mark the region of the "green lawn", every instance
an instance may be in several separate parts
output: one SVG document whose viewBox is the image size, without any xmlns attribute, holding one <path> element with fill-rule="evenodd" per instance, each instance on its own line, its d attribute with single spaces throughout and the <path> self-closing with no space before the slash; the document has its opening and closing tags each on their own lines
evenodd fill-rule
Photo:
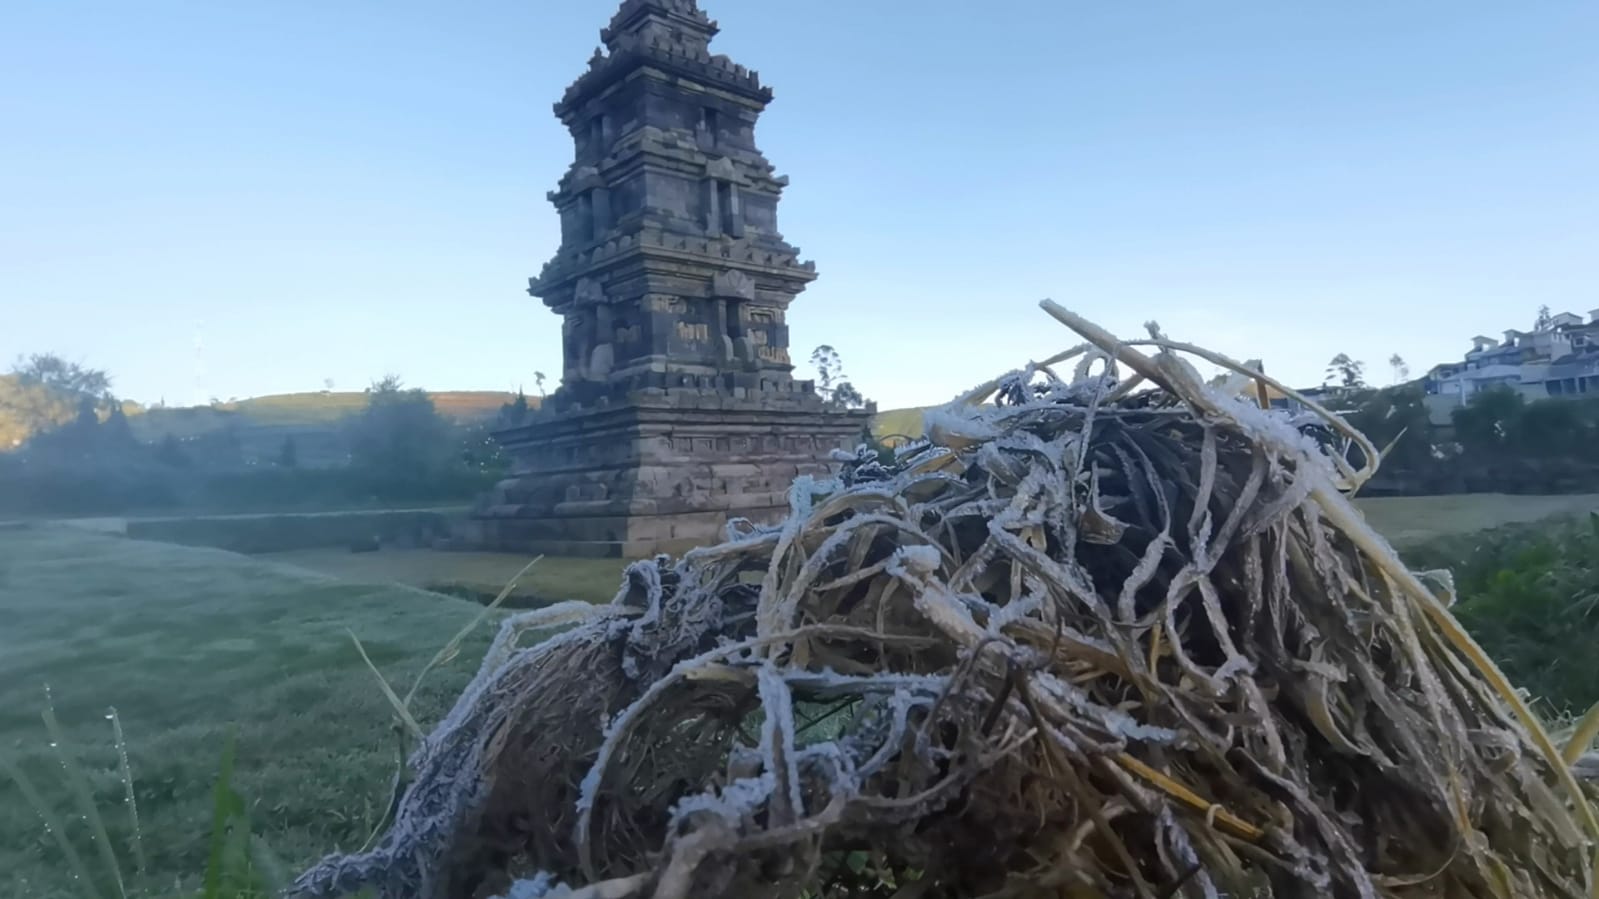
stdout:
<svg viewBox="0 0 1599 899">
<path fill-rule="evenodd" d="M 1496 494 L 1472 494 L 1447 496 L 1366 498 L 1355 501 L 1370 524 L 1396 545 L 1406 545 L 1438 537 L 1476 532 L 1509 524 L 1523 523 L 1599 510 L 1599 495 L 1533 496 Z"/>
<path fill-rule="evenodd" d="M 461 591 L 484 596 L 495 596 L 529 561 L 528 557 L 514 554 L 479 552 L 441 552 L 423 549 L 387 549 L 372 553 L 352 553 L 342 547 L 274 553 L 258 557 L 291 564 L 356 583 L 399 584 L 454 593 Z M 625 561 L 610 559 L 545 558 L 520 579 L 512 595 L 516 605 L 540 604 L 574 599 L 597 603 L 607 603 L 617 594 Z"/>
<path fill-rule="evenodd" d="M 0 753 L 19 763 L 62 816 L 92 869 L 95 856 L 39 717 L 48 684 L 71 747 L 81 756 L 126 871 L 132 872 L 128 825 L 106 709 L 116 706 L 126 731 L 149 873 L 135 881 L 145 895 L 173 896 L 173 882 L 192 890 L 203 868 L 210 825 L 211 789 L 229 727 L 237 728 L 239 752 L 235 786 L 248 802 L 252 826 L 291 869 L 336 848 L 352 848 L 365 841 L 386 802 L 395 749 L 390 711 L 344 631 L 357 632 L 385 676 L 403 692 L 420 668 L 480 607 L 404 585 L 453 584 L 492 591 L 525 561 L 512 555 L 394 551 L 366 554 L 319 550 L 260 557 L 131 540 L 85 528 L 0 529 Z M 1397 543 L 1599 508 L 1599 497 L 1483 496 L 1360 501 L 1371 521 Z M 9 780 L 0 775 L 0 896 L 83 897 L 36 814 Z M 617 587 L 620 561 L 550 559 L 534 570 L 523 592 L 543 599 L 608 600 Z M 434 673 L 416 705 L 425 728 L 464 685 L 488 639 L 486 626 L 476 634 L 453 664 Z"/>
<path fill-rule="evenodd" d="M 228 729 L 236 727 L 238 752 L 235 786 L 249 804 L 252 826 L 291 868 L 336 847 L 351 848 L 364 842 L 386 803 L 395 751 L 390 712 L 344 629 L 358 633 L 379 669 L 403 692 L 425 661 L 480 610 L 480 606 L 404 587 L 351 584 L 278 563 L 218 551 L 136 541 L 66 528 L 0 531 L 0 751 L 21 766 L 61 814 L 92 871 L 95 856 L 40 717 L 47 684 L 72 748 L 81 757 L 127 872 L 134 869 L 107 708 L 116 707 L 126 734 L 149 873 L 135 881 L 142 890 L 195 887 L 206 856 L 212 788 Z M 88 897 L 72 878 L 38 817 L 8 778 L 0 775 L 0 896 Z M 419 693 L 418 717 L 426 727 L 462 687 L 487 641 L 486 628 Z"/>
</svg>

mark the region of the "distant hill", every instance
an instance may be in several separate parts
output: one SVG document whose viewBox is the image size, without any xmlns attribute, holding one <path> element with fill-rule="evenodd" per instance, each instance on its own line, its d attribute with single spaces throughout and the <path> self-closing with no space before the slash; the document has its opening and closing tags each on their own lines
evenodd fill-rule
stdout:
<svg viewBox="0 0 1599 899">
<path fill-rule="evenodd" d="M 205 407 L 147 409 L 142 415 L 129 416 L 137 436 L 145 440 L 160 440 L 167 432 L 182 438 L 224 428 L 230 424 L 247 427 L 298 428 L 330 424 L 359 412 L 367 404 L 365 392 L 320 392 L 262 396 Z M 493 420 L 503 405 L 515 400 L 515 393 L 491 391 L 447 391 L 430 394 L 440 414 L 465 425 Z M 923 433 L 922 413 L 936 406 L 883 410 L 874 416 L 870 425 L 875 435 L 918 437 Z M 539 397 L 528 397 L 529 406 L 537 407 Z"/>
<path fill-rule="evenodd" d="M 880 438 L 899 436 L 914 438 L 922 436 L 924 432 L 923 417 L 924 412 L 937 406 L 928 406 L 887 410 L 878 412 L 871 420 L 871 429 L 874 436 Z"/>
<path fill-rule="evenodd" d="M 306 424 L 331 422 L 358 413 L 367 405 L 366 392 L 318 392 L 262 396 L 219 405 L 214 408 L 241 413 L 259 424 Z M 446 391 L 429 393 L 440 415 L 462 423 L 470 423 L 493 418 L 504 404 L 514 401 L 515 393 L 499 391 Z M 537 406 L 537 397 L 529 399 L 530 405 Z"/>
<path fill-rule="evenodd" d="M 367 393 L 346 391 L 269 395 L 207 406 L 176 408 L 151 408 L 129 418 L 135 437 L 146 442 L 157 442 L 170 434 L 178 439 L 188 439 L 231 427 L 247 429 L 322 429 L 361 411 L 367 403 Z M 460 424 L 476 424 L 492 420 L 504 404 L 514 401 L 516 394 L 502 391 L 446 391 L 429 394 L 440 414 Z M 536 406 L 539 398 L 529 397 L 529 405 Z"/>
<path fill-rule="evenodd" d="M 275 451 L 285 437 L 292 436 L 303 444 L 321 442 L 332 436 L 330 426 L 363 410 L 367 401 L 366 392 L 338 391 L 268 395 L 206 406 L 140 408 L 133 404 L 124 405 L 134 437 L 145 443 L 158 443 L 170 435 L 180 441 L 191 440 L 232 430 L 239 438 Z M 500 391 L 445 391 L 429 393 L 441 415 L 463 425 L 491 422 L 503 405 L 514 401 L 517 394 Z M 933 406 L 885 410 L 874 415 L 870 427 L 877 437 L 920 437 L 923 432 L 922 414 Z M 10 376 L 0 375 L 0 399 L 4 399 L 3 390 Z M 540 399 L 528 396 L 528 404 L 536 408 Z M 20 432 L 15 435 L 18 444 L 25 435 Z M 11 443 L 0 444 L 0 452 Z"/>
<path fill-rule="evenodd" d="M 331 424 L 363 410 L 368 396 L 363 392 L 346 391 L 268 395 L 207 406 L 145 409 L 141 414 L 130 414 L 130 423 L 141 440 L 158 440 L 170 432 L 181 439 L 233 425 L 249 427 L 306 427 Z M 465 425 L 493 420 L 503 405 L 515 401 L 516 393 L 496 391 L 446 391 L 429 393 L 441 415 Z M 879 436 L 900 435 L 912 437 L 922 435 L 922 414 L 935 406 L 884 410 L 872 417 L 871 430 Z M 538 407 L 539 397 L 528 397 L 529 406 Z"/>
</svg>

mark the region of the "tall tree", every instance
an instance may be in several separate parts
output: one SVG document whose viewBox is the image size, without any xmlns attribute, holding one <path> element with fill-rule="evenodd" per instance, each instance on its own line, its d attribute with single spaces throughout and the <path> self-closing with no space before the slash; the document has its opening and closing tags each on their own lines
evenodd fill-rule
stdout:
<svg viewBox="0 0 1599 899">
<path fill-rule="evenodd" d="M 86 368 L 79 364 L 70 362 L 55 354 L 34 354 L 24 358 L 19 358 L 13 368 L 13 372 L 26 384 L 42 386 L 76 397 L 88 397 L 98 400 L 109 398 L 111 391 L 111 379 L 104 371 Z"/>
<path fill-rule="evenodd" d="M 86 403 L 94 411 L 103 409 L 108 412 L 116 405 L 111 394 L 111 379 L 105 372 L 69 362 L 55 354 L 35 354 L 17 360 L 10 374 L 0 377 L 0 451 L 16 448 L 39 434 L 62 427 L 79 418 Z"/>
<path fill-rule="evenodd" d="M 519 389 L 514 400 L 510 402 L 502 404 L 497 416 L 497 426 L 502 427 L 515 427 L 524 423 L 529 409 L 529 405 L 525 394 Z"/>
<path fill-rule="evenodd" d="M 1517 446 L 1521 453 L 1528 456 L 1548 458 L 1578 456 L 1592 443 L 1593 437 L 1582 418 L 1578 403 L 1562 399 L 1543 399 L 1528 403 L 1521 411 L 1514 434 Z"/>
<path fill-rule="evenodd" d="M 816 370 L 818 391 L 826 398 L 831 398 L 835 383 L 843 379 L 842 364 L 839 354 L 831 345 L 823 344 L 814 349 L 810 357 L 810 362 Z"/>
<path fill-rule="evenodd" d="M 177 438 L 171 433 L 167 433 L 161 442 L 156 453 L 157 460 L 167 465 L 177 468 L 186 468 L 191 464 L 191 460 L 183 450 Z"/>
<path fill-rule="evenodd" d="M 1525 398 L 1518 392 L 1507 387 L 1493 387 L 1476 392 L 1466 406 L 1454 409 L 1452 416 L 1457 439 L 1468 452 L 1490 458 L 1508 452 L 1519 442 L 1521 418 L 1526 406 Z"/>
<path fill-rule="evenodd" d="M 126 449 L 134 447 L 138 444 L 122 404 L 113 402 L 101 427 L 102 442 L 108 446 Z"/>
<path fill-rule="evenodd" d="M 817 373 L 817 391 L 826 401 L 852 409 L 865 407 L 866 403 L 864 396 L 848 379 L 844 372 L 840 354 L 830 345 L 824 344 L 819 346 L 812 352 L 810 360 Z"/>
<path fill-rule="evenodd" d="M 833 389 L 830 399 L 835 403 L 851 409 L 863 408 L 866 403 L 865 398 L 853 384 L 847 381 L 841 381 Z"/>
<path fill-rule="evenodd" d="M 452 450 L 449 423 L 439 415 L 430 396 L 423 390 L 405 388 L 399 378 L 391 374 L 367 389 L 367 406 L 350 423 L 351 463 L 374 474 L 391 479 L 419 478 L 435 473 L 448 463 Z"/>
<path fill-rule="evenodd" d="M 280 468 L 298 468 L 298 456 L 297 443 L 293 435 L 288 435 L 284 440 L 280 447 L 276 463 Z"/>
<path fill-rule="evenodd" d="M 1432 430 L 1423 392 L 1417 385 L 1371 391 L 1362 397 L 1355 408 L 1347 414 L 1348 421 L 1372 440 L 1379 450 L 1387 450 L 1382 462 L 1398 470 L 1421 470 L 1433 464 Z"/>
<path fill-rule="evenodd" d="M 1339 353 L 1328 363 L 1324 384 L 1337 386 L 1347 389 L 1358 389 L 1365 386 L 1364 375 L 1364 363 L 1353 359 L 1344 353 Z"/>
<path fill-rule="evenodd" d="M 1553 327 L 1553 316 L 1549 305 L 1541 305 L 1538 310 L 1534 326 L 1534 331 L 1539 332 L 1548 330 Z"/>
<path fill-rule="evenodd" d="M 1396 353 L 1389 358 L 1389 364 L 1393 371 L 1395 385 L 1409 379 L 1409 366 L 1400 354 Z"/>
</svg>

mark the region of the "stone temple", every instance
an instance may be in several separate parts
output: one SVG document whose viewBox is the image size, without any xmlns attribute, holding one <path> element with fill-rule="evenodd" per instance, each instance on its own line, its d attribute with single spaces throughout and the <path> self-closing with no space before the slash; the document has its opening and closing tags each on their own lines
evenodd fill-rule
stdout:
<svg viewBox="0 0 1599 899">
<path fill-rule="evenodd" d="M 528 289 L 564 320 L 561 386 L 524 422 L 495 434 L 514 460 L 512 472 L 472 512 L 479 542 L 497 549 L 569 555 L 642 557 L 720 540 L 729 518 L 772 519 L 787 511 L 786 489 L 797 475 L 826 471 L 831 450 L 856 446 L 872 409 L 846 410 L 823 400 L 811 382 L 794 379 L 786 320 L 790 304 L 818 274 L 777 230 L 777 205 L 786 182 L 754 145 L 755 123 L 773 96 L 757 74 L 708 49 L 719 28 L 692 0 L 625 0 L 601 36 L 604 43 L 553 109 L 574 137 L 576 160 L 548 198 L 560 213 L 562 244 Z"/>
</svg>

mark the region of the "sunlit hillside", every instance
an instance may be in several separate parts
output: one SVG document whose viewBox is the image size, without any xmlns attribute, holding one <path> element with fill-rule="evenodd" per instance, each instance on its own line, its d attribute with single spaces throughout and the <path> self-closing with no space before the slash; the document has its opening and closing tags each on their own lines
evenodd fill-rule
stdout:
<svg viewBox="0 0 1599 899">
<path fill-rule="evenodd" d="M 198 436 L 229 427 L 301 427 L 327 425 L 359 412 L 366 405 L 367 395 L 363 392 L 345 391 L 270 395 L 198 407 L 148 409 L 141 415 L 130 416 L 130 424 L 136 436 L 143 441 L 155 442 L 170 434 L 179 439 Z M 459 423 L 470 424 L 492 419 L 504 404 L 514 400 L 516 394 L 496 391 L 446 391 L 429 394 L 440 414 Z M 530 407 L 538 404 L 538 397 L 528 397 Z"/>
<path fill-rule="evenodd" d="M 881 411 L 872 418 L 871 427 L 873 435 L 881 439 L 899 436 L 913 438 L 921 436 L 924 430 L 923 414 L 927 409 L 936 407 L 912 407 Z"/>
</svg>

